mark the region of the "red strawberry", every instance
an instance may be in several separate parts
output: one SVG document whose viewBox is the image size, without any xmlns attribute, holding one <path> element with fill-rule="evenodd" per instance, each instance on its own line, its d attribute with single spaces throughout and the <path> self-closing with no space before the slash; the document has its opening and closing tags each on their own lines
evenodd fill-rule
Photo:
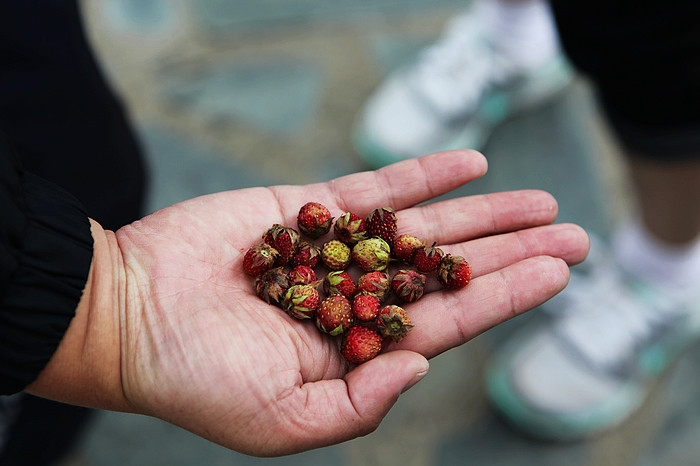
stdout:
<svg viewBox="0 0 700 466">
<path fill-rule="evenodd" d="M 366 322 L 372 322 L 377 318 L 380 307 L 380 302 L 376 295 L 365 292 L 357 294 L 353 299 L 352 304 L 352 310 L 354 315 L 359 321 Z"/>
<path fill-rule="evenodd" d="M 408 269 L 401 269 L 393 277 L 391 283 L 392 289 L 401 301 L 406 302 L 414 302 L 421 298 L 424 292 L 426 280 L 426 276 L 414 270 Z"/>
<path fill-rule="evenodd" d="M 350 302 L 343 296 L 339 294 L 327 297 L 323 300 L 316 312 L 316 326 L 323 332 L 332 335 L 338 335 L 347 331 L 353 324 L 353 316 Z"/>
<path fill-rule="evenodd" d="M 425 247 L 425 241 L 409 234 L 402 234 L 395 238 L 392 253 L 395 258 L 402 261 L 407 264 L 412 264 L 415 253 L 419 249 Z"/>
<path fill-rule="evenodd" d="M 451 289 L 457 289 L 465 287 L 471 281 L 471 266 L 462 256 L 453 256 L 448 254 L 443 258 L 437 274 L 437 279 L 444 288 Z"/>
<path fill-rule="evenodd" d="M 317 276 L 312 268 L 304 265 L 299 265 L 292 268 L 288 273 L 289 280 L 291 285 L 302 284 L 312 284 L 317 281 Z"/>
<path fill-rule="evenodd" d="M 298 319 L 309 319 L 313 316 L 320 303 L 320 296 L 318 291 L 314 285 L 306 284 L 301 285 L 292 285 L 287 291 L 282 302 L 282 306 L 289 315 Z"/>
<path fill-rule="evenodd" d="M 346 360 L 352 364 L 361 364 L 372 359 L 378 355 L 382 347 L 382 336 L 376 331 L 366 327 L 360 326 L 355 326 L 350 329 L 344 338 L 341 347 L 341 353 Z"/>
<path fill-rule="evenodd" d="M 296 251 L 299 241 L 299 234 L 295 229 L 277 224 L 275 224 L 264 233 L 262 237 L 265 243 L 269 244 L 279 252 L 279 255 L 276 261 L 276 265 L 282 266 L 288 263 Z"/>
<path fill-rule="evenodd" d="M 254 287 L 257 295 L 268 303 L 280 304 L 283 297 L 290 285 L 287 274 L 284 271 L 283 267 L 277 267 L 267 271 L 255 279 Z"/>
<path fill-rule="evenodd" d="M 352 248 L 352 259 L 362 270 L 367 272 L 375 270 L 383 270 L 387 268 L 390 258 L 390 246 L 385 240 L 379 237 L 374 237 L 360 241 Z"/>
<path fill-rule="evenodd" d="M 383 271 L 371 271 L 360 276 L 357 281 L 357 292 L 366 292 L 377 296 L 380 302 L 384 301 L 390 289 L 390 282 L 389 275 Z"/>
<path fill-rule="evenodd" d="M 365 218 L 351 212 L 346 212 L 337 219 L 334 228 L 334 233 L 337 238 L 347 244 L 355 244 L 359 241 L 367 238 Z"/>
<path fill-rule="evenodd" d="M 246 274 L 253 276 L 257 276 L 268 270 L 273 266 L 278 255 L 279 255 L 278 251 L 265 242 L 254 246 L 249 249 L 244 256 L 243 263 L 243 268 Z"/>
<path fill-rule="evenodd" d="M 382 238 L 391 246 L 396 235 L 397 227 L 397 219 L 394 210 L 389 207 L 384 207 L 373 210 L 366 219 L 366 227 L 369 236 L 377 236 Z"/>
<path fill-rule="evenodd" d="M 419 249 L 415 252 L 413 263 L 417 270 L 423 273 L 432 273 L 439 267 L 444 254 L 444 253 L 440 248 L 436 247 L 434 242 L 433 245 Z"/>
<path fill-rule="evenodd" d="M 319 246 L 302 240 L 298 243 L 298 247 L 291 260 L 292 266 L 305 265 L 313 268 L 316 266 L 320 257 L 321 250 Z"/>
<path fill-rule="evenodd" d="M 321 251 L 321 258 L 324 264 L 331 270 L 344 270 L 349 265 L 351 258 L 351 251 L 348 245 L 336 239 L 332 239 L 323 244 Z"/>
<path fill-rule="evenodd" d="M 355 294 L 356 288 L 356 284 L 350 274 L 345 271 L 332 271 L 327 274 L 323 281 L 324 290 L 327 295 L 340 294 L 349 299 Z"/>
<path fill-rule="evenodd" d="M 328 208 L 317 202 L 308 202 L 300 208 L 297 219 L 297 223 L 300 231 L 311 238 L 315 239 L 328 233 L 332 225 L 333 219 Z"/>
<path fill-rule="evenodd" d="M 402 307 L 394 305 L 390 305 L 382 308 L 379 313 L 377 320 L 377 326 L 378 330 L 382 335 L 393 339 L 393 341 L 398 342 L 406 336 L 410 330 L 414 327 L 407 313 Z"/>
</svg>

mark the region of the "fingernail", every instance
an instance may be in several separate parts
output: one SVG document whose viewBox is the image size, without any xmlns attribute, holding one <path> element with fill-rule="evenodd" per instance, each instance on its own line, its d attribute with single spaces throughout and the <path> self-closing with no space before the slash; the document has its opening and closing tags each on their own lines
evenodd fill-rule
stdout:
<svg viewBox="0 0 700 466">
<path fill-rule="evenodd" d="M 404 387 L 401 392 L 402 394 L 411 388 L 424 378 L 424 376 L 428 373 L 429 369 L 429 365 L 426 360 L 424 368 L 418 371 L 414 376 Z"/>
</svg>

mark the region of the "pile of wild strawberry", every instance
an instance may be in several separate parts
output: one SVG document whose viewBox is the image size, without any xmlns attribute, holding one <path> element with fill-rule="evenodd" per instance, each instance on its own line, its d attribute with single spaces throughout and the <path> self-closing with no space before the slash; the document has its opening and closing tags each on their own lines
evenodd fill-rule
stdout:
<svg viewBox="0 0 700 466">
<path fill-rule="evenodd" d="M 390 207 L 376 208 L 365 218 L 351 212 L 343 213 L 335 222 L 328 208 L 318 202 L 310 202 L 302 206 L 297 217 L 298 230 L 277 223 L 262 234 L 262 242 L 251 247 L 244 256 L 243 267 L 247 274 L 255 277 L 254 288 L 257 295 L 268 303 L 279 306 L 291 316 L 298 319 L 313 319 L 319 330 L 330 335 L 342 337 L 341 353 L 349 363 L 359 364 L 375 357 L 381 349 L 384 337 L 399 342 L 413 327 L 406 310 L 392 302 L 411 303 L 422 297 L 428 276 L 433 273 L 444 289 L 457 289 L 466 286 L 471 279 L 471 267 L 463 257 L 444 253 L 441 249 L 409 234 L 397 235 L 397 222 L 395 213 Z M 332 226 L 334 238 L 318 244 L 314 242 L 330 232 Z M 390 263 L 400 263 L 399 269 L 391 276 L 388 271 Z M 321 278 L 316 273 L 326 267 Z"/>
</svg>

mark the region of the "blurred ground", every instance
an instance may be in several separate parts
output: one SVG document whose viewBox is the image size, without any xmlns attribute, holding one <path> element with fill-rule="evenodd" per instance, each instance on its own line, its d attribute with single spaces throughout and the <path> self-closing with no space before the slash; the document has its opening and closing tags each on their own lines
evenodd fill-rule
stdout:
<svg viewBox="0 0 700 466">
<path fill-rule="evenodd" d="M 459 1 L 261 0 L 253 3 L 240 0 L 83 0 L 88 30 L 108 76 L 125 101 L 147 153 L 153 176 L 149 211 L 207 192 L 264 184 L 317 182 L 366 168 L 350 146 L 350 127 L 364 100 L 387 72 L 411 57 L 420 46 L 434 40 L 448 16 L 467 4 Z M 507 428 L 489 408 L 482 389 L 482 370 L 494 345 L 529 316 L 523 316 L 433 360 L 429 376 L 402 397 L 376 433 L 351 442 L 285 458 L 259 459 L 231 452 L 162 421 L 141 416 L 100 412 L 71 464 L 106 466 L 148 465 L 367 464 L 412 466 L 443 465 L 700 465 L 700 447 L 695 440 L 700 433 L 699 353 L 689 353 L 659 386 L 648 404 L 631 420 L 605 436 L 577 443 L 553 444 L 533 441 Z M 560 202 L 560 221 L 574 221 L 603 237 L 629 204 L 624 175 L 615 147 L 600 120 L 587 83 L 580 78 L 565 93 L 540 109 L 513 117 L 497 129 L 483 151 L 489 160 L 489 173 L 482 179 L 455 192 L 452 196 L 508 189 L 539 188 L 552 192 Z"/>
</svg>

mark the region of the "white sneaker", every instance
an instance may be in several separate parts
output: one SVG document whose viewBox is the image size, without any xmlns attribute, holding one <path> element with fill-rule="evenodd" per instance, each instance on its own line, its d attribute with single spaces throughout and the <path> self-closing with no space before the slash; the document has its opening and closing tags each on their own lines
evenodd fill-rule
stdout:
<svg viewBox="0 0 700 466">
<path fill-rule="evenodd" d="M 495 356 L 487 372 L 486 381 L 488 393 L 495 408 L 517 427 L 534 436 L 554 440 L 569 440 L 589 436 L 617 425 L 625 420 L 643 403 L 653 383 L 689 345 L 700 338 L 700 287 L 682 292 L 675 292 L 642 282 L 602 257 L 590 257 L 591 272 L 589 276 L 573 275 L 569 287 L 548 304 L 562 307 L 553 312 L 549 324 L 522 328 Z"/>
<path fill-rule="evenodd" d="M 354 130 L 353 141 L 358 154 L 371 166 L 378 167 L 404 159 L 442 150 L 461 148 L 480 149 L 493 128 L 512 113 L 542 103 L 560 91 L 572 80 L 573 72 L 557 46 L 552 46 L 553 55 L 544 63 L 533 68 L 518 64 L 509 54 L 495 45 L 494 37 L 499 33 L 489 27 L 483 19 L 485 8 L 473 7 L 463 15 L 453 18 L 444 32 L 442 39 L 425 50 L 416 62 L 390 76 L 371 97 L 362 112 Z"/>
</svg>

